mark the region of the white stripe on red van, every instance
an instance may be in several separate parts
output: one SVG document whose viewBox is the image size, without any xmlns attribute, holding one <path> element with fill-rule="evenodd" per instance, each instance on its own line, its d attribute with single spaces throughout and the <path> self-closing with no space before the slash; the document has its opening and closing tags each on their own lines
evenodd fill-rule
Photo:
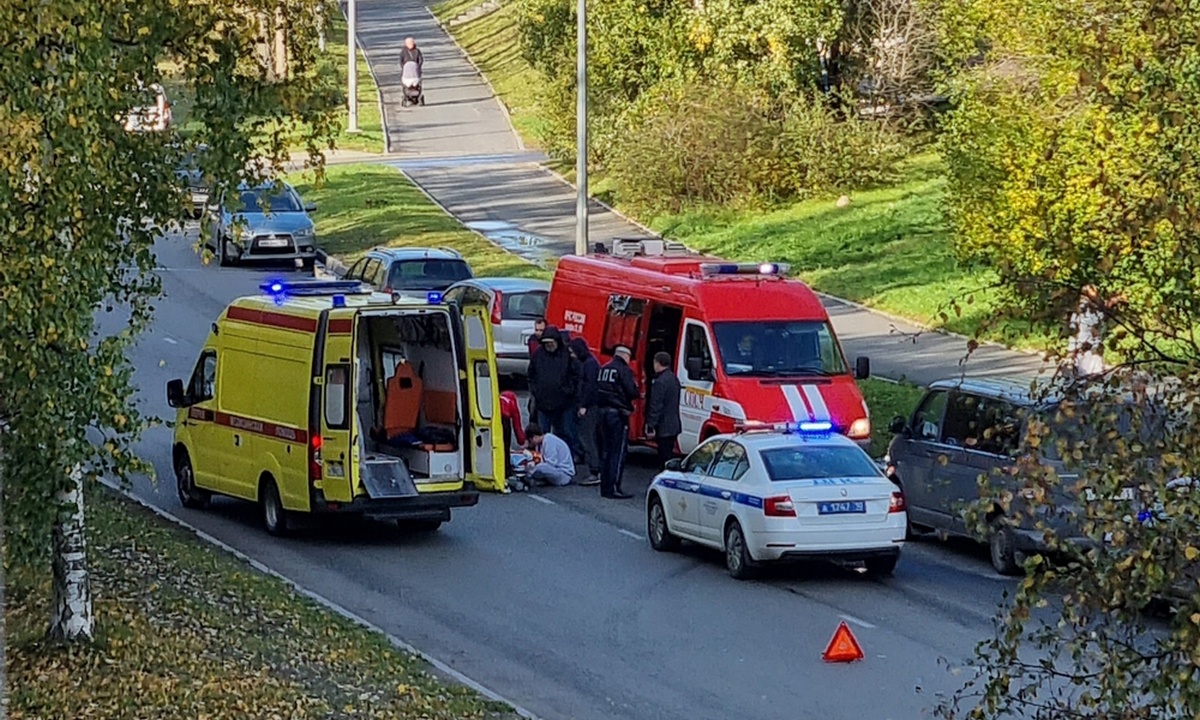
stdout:
<svg viewBox="0 0 1200 720">
<path fill-rule="evenodd" d="M 802 395 L 799 387 L 792 385 L 783 385 L 781 388 L 793 417 L 796 422 L 806 422 L 814 420 L 813 412 L 807 400 Z"/>
<path fill-rule="evenodd" d="M 811 410 L 812 420 L 817 421 L 831 421 L 832 418 L 818 386 L 813 385 L 805 385 L 800 388 Z"/>
</svg>

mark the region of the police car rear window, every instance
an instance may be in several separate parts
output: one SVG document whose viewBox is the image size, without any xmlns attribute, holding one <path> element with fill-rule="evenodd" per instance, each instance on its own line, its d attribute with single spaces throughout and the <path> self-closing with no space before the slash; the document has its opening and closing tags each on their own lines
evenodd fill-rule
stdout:
<svg viewBox="0 0 1200 720">
<path fill-rule="evenodd" d="M 770 480 L 781 482 L 786 481 L 875 476 L 881 475 L 881 471 L 864 451 L 856 447 L 818 446 L 800 446 L 765 450 L 760 452 Z"/>
</svg>

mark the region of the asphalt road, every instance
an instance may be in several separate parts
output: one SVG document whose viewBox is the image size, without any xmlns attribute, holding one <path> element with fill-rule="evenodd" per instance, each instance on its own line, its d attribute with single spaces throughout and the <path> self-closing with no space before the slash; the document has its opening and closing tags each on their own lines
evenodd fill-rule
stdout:
<svg viewBox="0 0 1200 720">
<path fill-rule="evenodd" d="M 819 564 L 771 572 L 761 580 L 741 583 L 727 577 L 718 555 L 700 550 L 665 556 L 648 548 L 640 501 L 601 501 L 594 488 L 568 487 L 534 494 L 486 495 L 479 506 L 461 511 L 433 537 L 405 537 L 388 525 L 365 522 L 317 527 L 294 539 L 273 539 L 260 528 L 255 508 L 235 501 L 218 501 L 207 511 L 184 510 L 175 498 L 170 462 L 170 429 L 149 430 L 138 450 L 156 466 L 160 482 L 137 481 L 135 492 L 308 588 L 331 599 L 547 719 L 691 720 L 714 719 L 913 720 L 935 702 L 934 693 L 954 689 L 962 679 L 945 668 L 959 666 L 990 629 L 990 615 L 1012 582 L 994 575 L 983 552 L 969 544 L 910 543 L 893 578 L 874 581 L 847 569 Z M 254 292 L 268 271 L 203 267 L 185 238 L 162 239 L 158 251 L 166 295 L 153 326 L 132 353 L 145 410 L 168 418 L 164 383 L 189 374 L 212 321 L 233 297 Z M 865 649 L 867 660 L 851 665 L 826 665 L 819 657 L 839 621 L 847 620 Z M 649 454 L 635 454 L 626 481 L 627 490 L 642 491 L 649 479 Z M 115 330 L 121 319 L 106 315 L 102 328 Z"/>
</svg>

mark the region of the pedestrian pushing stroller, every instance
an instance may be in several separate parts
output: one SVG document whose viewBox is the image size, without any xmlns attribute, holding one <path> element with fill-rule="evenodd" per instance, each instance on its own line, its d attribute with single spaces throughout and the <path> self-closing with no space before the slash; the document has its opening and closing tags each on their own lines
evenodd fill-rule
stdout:
<svg viewBox="0 0 1200 720">
<path fill-rule="evenodd" d="M 418 104 L 424 106 L 425 102 L 422 88 L 421 67 L 416 61 L 408 61 L 402 67 L 402 81 L 404 96 L 402 100 L 402 106 L 414 105 Z"/>
</svg>

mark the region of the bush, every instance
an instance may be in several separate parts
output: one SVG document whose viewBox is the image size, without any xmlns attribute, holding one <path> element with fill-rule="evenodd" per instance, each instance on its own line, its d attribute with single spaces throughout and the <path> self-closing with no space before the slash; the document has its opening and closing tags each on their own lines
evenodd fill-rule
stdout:
<svg viewBox="0 0 1200 720">
<path fill-rule="evenodd" d="M 658 87 L 642 96 L 622 119 L 622 130 L 614 135 L 614 147 L 605 155 L 606 167 L 615 178 L 620 201 L 651 211 L 676 212 L 691 204 L 747 205 L 862 188 L 891 179 L 906 151 L 903 137 L 888 126 L 869 120 L 842 117 L 824 96 L 802 95 L 772 101 L 765 93 L 738 85 L 720 86 L 691 82 Z"/>
</svg>

